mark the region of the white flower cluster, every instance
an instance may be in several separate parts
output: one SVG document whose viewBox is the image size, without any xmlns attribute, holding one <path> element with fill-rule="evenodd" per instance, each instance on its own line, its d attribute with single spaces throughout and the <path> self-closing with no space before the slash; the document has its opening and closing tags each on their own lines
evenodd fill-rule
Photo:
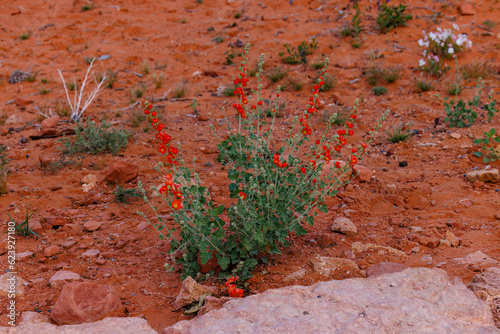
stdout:
<svg viewBox="0 0 500 334">
<path fill-rule="evenodd" d="M 456 24 L 453 24 L 453 31 L 451 29 L 443 29 L 438 27 L 436 32 L 429 32 L 428 36 L 424 30 L 423 32 L 425 35 L 423 39 L 418 40 L 418 45 L 425 48 L 423 55 L 425 57 L 430 61 L 437 63 L 439 62 L 439 56 L 449 59 L 456 53 L 472 46 L 472 42 L 468 38 L 466 34 L 461 34 L 455 35 L 454 32 L 458 32 L 459 28 Z M 426 65 L 426 60 L 420 58 L 419 65 L 421 67 Z"/>
</svg>

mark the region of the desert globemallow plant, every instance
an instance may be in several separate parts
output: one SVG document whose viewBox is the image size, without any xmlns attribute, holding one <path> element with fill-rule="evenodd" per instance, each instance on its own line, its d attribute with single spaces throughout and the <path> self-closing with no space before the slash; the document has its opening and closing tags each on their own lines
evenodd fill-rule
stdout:
<svg viewBox="0 0 500 334">
<path fill-rule="evenodd" d="M 320 92 L 328 64 L 326 60 L 319 82 L 315 84 L 301 116 L 294 119 L 290 132 L 280 148 L 273 148 L 271 144 L 274 133 L 275 115 L 270 119 L 265 117 L 263 83 L 264 54 L 260 58 L 255 86 L 250 86 L 246 65 L 249 45 L 247 44 L 242 55 L 238 76 L 234 81 L 237 101 L 232 104 L 238 123 L 232 126 L 228 120 L 228 137 L 223 141 L 212 127 L 214 134 L 219 141 L 218 148 L 220 152 L 218 159 L 227 171 L 229 182 L 229 196 L 235 202 L 227 207 L 212 201 L 207 188 L 200 185 L 200 174 L 187 167 L 178 150 L 172 143 L 172 137 L 162 130 L 166 128 L 157 118 L 157 112 L 151 104 L 145 102 L 145 113 L 153 115 L 152 124 L 161 143 L 159 149 L 166 156 L 167 164 L 158 164 L 157 169 L 163 176 L 163 183 L 158 187 L 153 187 L 163 202 L 172 209 L 172 215 L 176 228 L 171 228 L 157 215 L 158 222 L 151 222 L 162 238 L 169 242 L 173 259 L 182 266 L 182 279 L 188 276 L 197 277 L 210 271 L 205 268 L 200 274 L 201 266 L 215 260 L 220 268 L 213 268 L 222 280 L 237 274 L 242 282 L 252 276 L 252 271 L 259 262 L 266 262 L 268 254 L 279 254 L 282 247 L 290 246 L 290 235 L 306 235 L 306 225 L 313 225 L 317 211 L 329 212 L 324 200 L 335 195 L 340 187 L 350 181 L 350 170 L 362 159 L 373 136 L 380 126 L 380 121 L 364 141 L 356 145 L 348 145 L 348 139 L 354 135 L 354 124 L 358 116 L 357 107 L 352 111 L 342 127 L 334 132 L 331 126 L 334 118 L 330 119 L 325 129 L 319 133 L 312 128 L 310 120 L 317 114 Z M 279 104 L 280 95 L 279 88 L 272 102 L 276 105 L 271 111 Z M 144 195 L 154 212 L 158 210 L 157 206 Z M 343 163 L 335 158 L 341 154 L 347 162 Z M 325 174 L 323 170 L 326 164 L 330 164 Z M 381 116 L 381 120 L 385 119 L 387 112 Z M 249 87 L 252 94 L 247 95 Z"/>
</svg>

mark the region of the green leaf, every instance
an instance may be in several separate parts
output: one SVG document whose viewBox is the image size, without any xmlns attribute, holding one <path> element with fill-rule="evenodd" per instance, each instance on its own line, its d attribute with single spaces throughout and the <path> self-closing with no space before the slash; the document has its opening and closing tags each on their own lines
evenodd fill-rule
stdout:
<svg viewBox="0 0 500 334">
<path fill-rule="evenodd" d="M 481 157 L 482 155 L 482 153 L 480 152 L 473 152 L 473 155 L 477 157 Z"/>
<path fill-rule="evenodd" d="M 319 206 L 319 210 L 325 213 L 328 213 L 328 209 L 326 204 L 322 204 L 320 205 Z"/>
<path fill-rule="evenodd" d="M 213 253 L 209 252 L 202 251 L 200 255 L 201 264 L 204 265 L 212 258 L 212 254 Z"/>
<path fill-rule="evenodd" d="M 230 263 L 230 259 L 227 257 L 219 257 L 219 254 L 217 254 L 218 260 L 219 261 L 217 261 L 220 266 L 222 270 L 226 270 L 228 267 Z"/>
</svg>

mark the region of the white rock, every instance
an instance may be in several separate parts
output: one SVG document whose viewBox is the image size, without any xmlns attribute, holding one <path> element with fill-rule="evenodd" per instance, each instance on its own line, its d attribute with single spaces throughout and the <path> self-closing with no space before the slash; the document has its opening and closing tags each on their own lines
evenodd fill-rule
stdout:
<svg viewBox="0 0 500 334">
<path fill-rule="evenodd" d="M 54 287 L 55 286 L 59 284 L 63 281 L 81 280 L 79 279 L 81 279 L 80 275 L 70 271 L 61 271 L 63 270 L 59 271 L 49 279 L 49 284 Z"/>
<path fill-rule="evenodd" d="M 83 258 L 90 257 L 97 257 L 99 255 L 100 251 L 97 249 L 91 249 L 83 253 L 81 257 Z"/>
<path fill-rule="evenodd" d="M 499 263 L 495 260 L 489 257 L 481 251 L 477 251 L 477 252 L 469 254 L 463 258 L 458 258 L 452 259 L 458 263 L 463 264 L 469 265 L 472 264 L 480 265 L 491 264 L 495 264 Z"/>
<path fill-rule="evenodd" d="M 331 227 L 331 231 L 335 232 L 339 232 L 350 236 L 355 236 L 357 233 L 357 228 L 349 218 L 339 217 L 334 220 L 334 221 Z"/>
<path fill-rule="evenodd" d="M 311 286 L 294 286 L 271 290 L 241 299 L 227 301 L 221 308 L 190 320 L 181 321 L 164 330 L 163 334 L 187 333 L 363 333 L 377 334 L 389 333 L 498 333 L 489 307 L 464 286 L 460 280 L 451 280 L 442 269 L 412 268 L 400 272 L 382 275 L 367 279 L 359 278 L 318 283 Z"/>
<path fill-rule="evenodd" d="M 17 296 L 20 296 L 24 294 L 24 286 L 25 280 L 18 276 L 10 273 L 6 273 L 0 276 L 0 296 L 7 296 L 13 293 Z"/>
</svg>

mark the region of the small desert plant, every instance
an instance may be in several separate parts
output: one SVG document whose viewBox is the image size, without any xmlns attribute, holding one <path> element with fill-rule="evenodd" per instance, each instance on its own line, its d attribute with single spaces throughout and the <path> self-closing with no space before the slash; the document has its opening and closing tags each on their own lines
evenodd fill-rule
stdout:
<svg viewBox="0 0 500 334">
<path fill-rule="evenodd" d="M 189 92 L 189 90 L 185 81 L 183 81 L 179 84 L 176 84 L 173 92 L 173 96 L 176 98 L 183 98 L 187 96 Z"/>
<path fill-rule="evenodd" d="M 39 92 L 40 94 L 44 95 L 48 94 L 51 90 L 52 89 L 47 89 L 46 87 L 42 87 Z"/>
<path fill-rule="evenodd" d="M 69 96 L 68 90 L 65 83 L 66 83 L 61 70 L 57 70 L 62 80 L 68 102 L 72 112 L 71 115 L 71 121 L 78 121 L 89 106 L 97 96 L 102 89 L 103 85 L 108 79 L 105 74 L 99 83 L 95 77 L 94 72 L 91 72 L 94 64 L 95 58 L 90 63 L 82 84 L 80 86 L 80 93 L 76 89 L 74 95 L 73 104 Z M 90 76 L 94 76 L 95 87 L 93 91 L 84 98 L 85 87 L 89 84 Z"/>
<path fill-rule="evenodd" d="M 81 13 L 82 12 L 88 11 L 94 8 L 94 5 L 92 4 L 85 4 L 87 5 L 83 5 L 80 9 Z"/>
<path fill-rule="evenodd" d="M 493 76 L 496 72 L 496 68 L 492 65 L 486 61 L 473 61 L 472 63 L 460 66 L 459 70 L 462 76 L 466 80 L 472 78 L 477 79 L 482 78 L 484 79 Z"/>
<path fill-rule="evenodd" d="M 429 80 L 422 79 L 420 80 L 416 80 L 414 83 L 418 91 L 421 92 L 429 91 L 433 89 L 433 87 Z"/>
<path fill-rule="evenodd" d="M 41 237 L 38 235 L 33 231 L 31 229 L 29 226 L 29 219 L 33 216 L 36 211 L 36 210 L 29 214 L 29 209 L 27 206 L 27 211 L 25 220 L 22 222 L 18 224 L 15 221 L 10 215 L 11 214 L 7 213 L 11 222 L 14 223 L 16 233 L 21 236 L 27 236 L 30 234 L 36 235 L 37 237 Z"/>
<path fill-rule="evenodd" d="M 381 33 L 386 33 L 390 30 L 399 26 L 406 26 L 406 22 L 412 19 L 412 16 L 410 14 L 406 15 L 404 13 L 406 6 L 401 4 L 398 6 L 389 6 L 385 3 L 383 3 L 378 5 L 380 11 L 376 20 L 378 28 Z"/>
<path fill-rule="evenodd" d="M 401 76 L 401 67 L 397 66 L 393 67 L 388 67 L 382 70 L 382 78 L 388 83 L 393 83 L 397 81 Z"/>
<path fill-rule="evenodd" d="M 144 61 L 141 65 L 141 69 L 142 73 L 146 75 L 150 73 L 150 65 L 148 61 Z"/>
<path fill-rule="evenodd" d="M 289 78 L 285 86 L 288 88 L 290 88 L 295 91 L 299 91 L 302 90 L 303 86 L 303 82 L 301 81 L 297 78 Z"/>
<path fill-rule="evenodd" d="M 325 61 L 324 60 L 314 63 L 311 64 L 311 67 L 316 70 L 320 70 L 325 67 Z"/>
<path fill-rule="evenodd" d="M 140 84 L 134 87 L 131 92 L 133 98 L 141 98 L 144 94 L 146 90 L 146 88 L 144 85 Z"/>
<path fill-rule="evenodd" d="M 286 57 L 284 52 L 280 52 L 279 54 L 283 62 L 287 64 L 298 64 L 302 63 L 307 64 L 307 56 L 311 54 L 318 47 L 317 42 L 315 38 L 313 38 L 312 42 L 308 43 L 304 41 L 296 47 L 292 47 L 292 46 L 288 44 L 283 44 L 286 49 L 287 53 Z"/>
<path fill-rule="evenodd" d="M 46 173 L 54 175 L 58 173 L 59 171 L 67 166 L 68 166 L 76 164 L 74 162 L 70 160 L 66 160 L 66 156 L 62 156 L 60 159 L 51 161 L 40 166 L 41 170 L 42 170 Z"/>
<path fill-rule="evenodd" d="M 388 140 L 393 143 L 398 143 L 404 141 L 410 137 L 412 136 L 412 132 L 410 130 L 411 123 L 407 125 L 403 125 L 403 123 L 398 123 L 400 124 L 395 125 L 393 129 L 388 131 L 387 130 Z"/>
<path fill-rule="evenodd" d="M 226 97 L 230 97 L 234 96 L 234 93 L 237 87 L 235 84 L 232 83 L 224 87 L 223 92 L 222 90 L 222 95 Z"/>
<path fill-rule="evenodd" d="M 99 125 L 92 121 L 86 120 L 85 125 L 80 122 L 76 124 L 75 131 L 75 137 L 74 142 L 64 138 L 60 141 L 64 146 L 62 149 L 63 153 L 70 155 L 72 154 L 83 153 L 95 154 L 108 152 L 114 154 L 116 154 L 126 147 L 130 134 L 126 131 L 121 129 L 115 130 L 108 129 L 112 126 L 104 121 L 101 125 Z"/>
<path fill-rule="evenodd" d="M 495 22 L 488 19 L 484 21 L 483 20 L 483 24 L 487 29 L 491 30 L 496 27 L 496 23 Z"/>
<path fill-rule="evenodd" d="M 363 40 L 358 36 L 357 36 L 353 38 L 352 43 L 351 42 L 352 47 L 356 49 L 361 47 L 363 44 Z"/>
<path fill-rule="evenodd" d="M 142 122 L 144 122 L 147 118 L 145 114 L 140 110 L 139 109 L 135 109 L 132 115 L 131 126 L 136 128 L 140 126 Z"/>
<path fill-rule="evenodd" d="M 477 151 L 472 154 L 478 157 L 483 157 L 484 164 L 492 161 L 500 160 L 500 137 L 496 134 L 496 130 L 493 128 L 488 132 L 484 132 L 484 138 L 478 138 L 474 139 L 474 144 L 481 146 L 483 152 Z"/>
<path fill-rule="evenodd" d="M 351 24 L 348 24 L 343 27 L 341 31 L 341 35 L 344 36 L 358 37 L 360 34 L 364 29 L 361 25 L 361 11 L 359 7 L 359 4 L 355 3 L 354 5 L 355 13 L 352 20 Z"/>
<path fill-rule="evenodd" d="M 117 73 L 116 73 L 111 69 L 107 71 L 107 74 L 101 76 L 100 80 L 99 81 L 100 83 L 103 79 L 104 81 L 104 77 L 107 77 L 107 82 L 106 87 L 110 89 L 112 89 L 117 78 Z"/>
<path fill-rule="evenodd" d="M 288 71 L 286 70 L 282 67 L 275 67 L 271 69 L 267 75 L 267 76 L 273 83 L 277 83 L 278 81 L 282 79 L 287 75 Z"/>
<path fill-rule="evenodd" d="M 7 148 L 4 144 L 0 144 L 0 196 L 5 194 L 7 191 L 7 180 L 9 172 L 8 167 L 10 160 L 6 154 Z"/>
<path fill-rule="evenodd" d="M 321 75 L 321 71 L 317 71 L 314 81 L 314 85 L 315 84 L 321 85 L 319 91 L 321 92 L 325 92 L 330 90 L 335 87 L 336 84 L 336 80 L 335 75 L 331 75 L 327 73 L 328 74 Z"/>
<path fill-rule="evenodd" d="M 156 89 L 157 89 L 161 88 L 165 79 L 165 78 L 162 72 L 158 74 L 153 74 L 153 82 Z"/>
<path fill-rule="evenodd" d="M 31 82 L 35 82 L 39 72 L 37 70 L 36 72 L 30 73 L 27 78 L 26 81 Z"/>
<path fill-rule="evenodd" d="M 386 94 L 388 92 L 386 88 L 383 86 L 377 86 L 372 88 L 372 92 L 376 95 L 377 95 L 377 96 Z"/>
<path fill-rule="evenodd" d="M 71 91 L 75 91 L 76 87 L 76 82 L 74 81 L 66 84 L 67 88 Z"/>
<path fill-rule="evenodd" d="M 447 90 L 449 95 L 455 95 L 453 96 L 459 95 L 462 91 L 463 87 L 461 83 L 459 82 L 453 82 L 451 83 L 450 83 Z"/>
<path fill-rule="evenodd" d="M 31 36 L 31 32 L 27 31 L 29 32 L 26 32 L 22 33 L 19 37 L 21 40 L 25 40 L 29 38 Z"/>
<path fill-rule="evenodd" d="M 447 115 L 444 119 L 445 122 L 448 122 L 450 127 L 457 127 L 461 128 L 468 127 L 475 123 L 477 116 L 477 112 L 473 109 L 479 106 L 481 92 L 483 85 L 482 81 L 480 80 L 477 86 L 477 90 L 476 94 L 473 99 L 466 102 L 459 100 L 456 102 L 452 99 L 450 100 L 447 96 L 444 100 L 445 111 Z"/>
<path fill-rule="evenodd" d="M 113 193 L 114 193 L 114 197 L 113 201 L 120 203 L 126 204 L 130 204 L 129 200 L 135 198 L 142 198 L 143 196 L 139 189 L 139 188 L 126 189 L 120 185 L 117 184 L 115 189 Z"/>
<path fill-rule="evenodd" d="M 230 65 L 234 63 L 234 58 L 237 56 L 241 56 L 241 52 L 237 49 L 243 47 L 243 42 L 241 42 L 238 38 L 237 41 L 228 44 L 229 50 L 224 53 L 226 56 L 225 65 Z"/>
</svg>

